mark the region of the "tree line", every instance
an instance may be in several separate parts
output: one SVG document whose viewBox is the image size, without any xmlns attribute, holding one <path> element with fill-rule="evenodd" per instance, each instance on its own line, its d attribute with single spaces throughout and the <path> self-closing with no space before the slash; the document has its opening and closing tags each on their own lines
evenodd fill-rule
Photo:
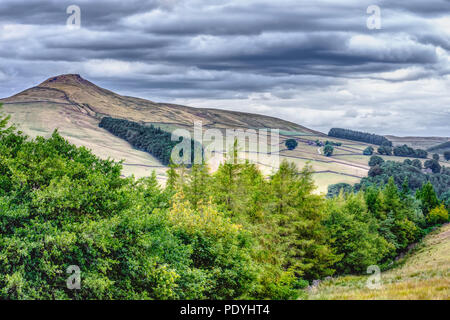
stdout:
<svg viewBox="0 0 450 320">
<path fill-rule="evenodd" d="M 123 119 L 118 119 L 110 117 L 103 117 L 99 124 L 99 127 L 103 128 L 115 135 L 127 141 L 134 147 L 150 154 L 156 158 L 164 165 L 170 164 L 172 151 L 175 146 L 182 141 L 183 137 L 179 137 L 179 140 L 172 141 L 172 134 L 152 125 L 145 125 L 135 122 Z M 191 163 L 194 159 L 195 141 L 191 140 Z M 180 154 L 180 158 L 184 155 Z"/>
<path fill-rule="evenodd" d="M 340 128 L 331 128 L 328 134 L 331 137 L 341 138 L 344 139 L 357 141 L 364 142 L 376 145 L 381 145 L 384 143 L 388 145 L 392 146 L 392 142 L 383 136 L 370 133 L 363 132 Z"/>
</svg>

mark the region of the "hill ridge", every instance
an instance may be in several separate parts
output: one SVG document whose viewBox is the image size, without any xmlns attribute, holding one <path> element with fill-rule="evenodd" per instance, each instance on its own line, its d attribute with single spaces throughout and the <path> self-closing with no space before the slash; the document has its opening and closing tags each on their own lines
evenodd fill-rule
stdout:
<svg viewBox="0 0 450 320">
<path fill-rule="evenodd" d="M 110 116 L 148 123 L 152 122 L 159 123 L 171 123 L 183 126 L 192 126 L 194 121 L 202 121 L 206 126 L 223 128 L 232 127 L 257 128 L 277 128 L 285 130 L 291 130 L 322 135 L 324 134 L 289 121 L 266 115 L 212 108 L 198 108 L 169 103 L 158 103 L 145 99 L 121 95 L 98 86 L 78 74 L 64 74 L 49 78 L 36 86 L 25 90 L 10 97 L 0 99 L 3 104 L 41 103 L 45 102 L 55 104 L 55 103 L 68 104 L 77 107 L 79 111 L 100 119 L 104 116 Z M 45 93 L 45 89 L 54 91 Z"/>
</svg>

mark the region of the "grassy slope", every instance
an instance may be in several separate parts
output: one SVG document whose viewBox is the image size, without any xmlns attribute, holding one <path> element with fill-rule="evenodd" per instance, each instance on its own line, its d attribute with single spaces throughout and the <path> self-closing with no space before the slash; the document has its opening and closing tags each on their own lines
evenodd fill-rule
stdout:
<svg viewBox="0 0 450 320">
<path fill-rule="evenodd" d="M 368 276 L 345 276 L 324 281 L 315 289 L 310 293 L 309 299 L 412 299 L 416 300 L 441 299 L 450 300 L 450 224 L 447 224 L 429 235 L 410 253 L 400 260 L 397 267 L 382 273 L 381 277 L 382 285 L 381 289 L 375 290 L 371 290 L 366 287 Z"/>
</svg>

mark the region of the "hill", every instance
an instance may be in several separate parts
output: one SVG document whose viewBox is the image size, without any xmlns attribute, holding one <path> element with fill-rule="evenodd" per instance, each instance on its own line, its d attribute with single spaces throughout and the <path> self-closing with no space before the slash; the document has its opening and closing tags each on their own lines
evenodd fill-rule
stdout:
<svg viewBox="0 0 450 320">
<path fill-rule="evenodd" d="M 361 153 L 370 144 L 334 138 L 330 139 L 342 144 L 336 148 L 332 157 L 326 157 L 323 153 L 322 147 L 314 145 L 316 140 L 324 141 L 329 139 L 326 135 L 298 124 L 276 118 L 262 115 L 208 108 L 196 108 L 172 104 L 160 103 L 138 98 L 123 96 L 98 86 L 76 74 L 69 74 L 52 77 L 40 84 L 10 97 L 0 100 L 4 105 L 3 109 L 24 132 L 33 137 L 39 135 L 48 137 L 54 129 L 58 129 L 60 134 L 76 145 L 86 147 L 102 158 L 111 158 L 115 160 L 124 160 L 123 175 L 148 176 L 154 169 L 160 181 L 164 181 L 166 168 L 158 160 L 147 153 L 135 149 L 128 143 L 98 126 L 101 119 L 106 116 L 130 120 L 146 125 L 154 124 L 169 132 L 179 127 L 192 130 L 193 121 L 201 121 L 204 129 L 250 129 L 273 128 L 280 129 L 280 158 L 295 162 L 301 169 L 307 162 L 311 163 L 315 172 L 314 177 L 319 192 L 325 192 L 329 184 L 344 182 L 354 184 L 366 175 L 369 169 L 367 165 L 368 158 Z M 294 138 L 300 143 L 295 150 L 288 151 L 284 146 L 285 139 Z M 266 174 L 276 170 L 268 163 L 260 163 L 260 167 Z M 404 161 L 404 158 L 383 156 L 387 159 Z"/>
<path fill-rule="evenodd" d="M 447 224 L 426 237 L 423 241 L 408 254 L 397 262 L 398 266 L 388 271 L 381 273 L 381 289 L 370 289 L 366 287 L 368 276 L 347 276 L 339 277 L 322 282 L 318 287 L 314 289 L 310 295 L 310 299 L 415 299 L 424 300 L 433 299 L 450 299 L 450 224 Z"/>
</svg>

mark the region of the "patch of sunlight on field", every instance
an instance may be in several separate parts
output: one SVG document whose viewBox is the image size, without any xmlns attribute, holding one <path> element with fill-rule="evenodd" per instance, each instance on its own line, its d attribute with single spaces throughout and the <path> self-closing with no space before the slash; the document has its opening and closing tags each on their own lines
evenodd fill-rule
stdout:
<svg viewBox="0 0 450 320">
<path fill-rule="evenodd" d="M 397 268 L 381 273 L 382 288 L 372 290 L 366 287 L 368 276 L 343 276 L 324 281 L 313 291 L 309 293 L 309 299 L 348 299 L 352 300 L 359 299 L 376 299 L 427 300 L 431 299 L 450 300 L 450 224 L 447 224 L 429 235 L 410 253 L 400 260 Z"/>
<path fill-rule="evenodd" d="M 313 178 L 316 185 L 317 186 L 316 193 L 322 193 L 326 194 L 328 191 L 328 186 L 332 184 L 343 183 L 347 183 L 352 185 L 359 182 L 360 180 L 359 178 L 347 176 L 342 175 L 333 173 L 315 173 L 314 175 L 313 173 Z"/>
</svg>

